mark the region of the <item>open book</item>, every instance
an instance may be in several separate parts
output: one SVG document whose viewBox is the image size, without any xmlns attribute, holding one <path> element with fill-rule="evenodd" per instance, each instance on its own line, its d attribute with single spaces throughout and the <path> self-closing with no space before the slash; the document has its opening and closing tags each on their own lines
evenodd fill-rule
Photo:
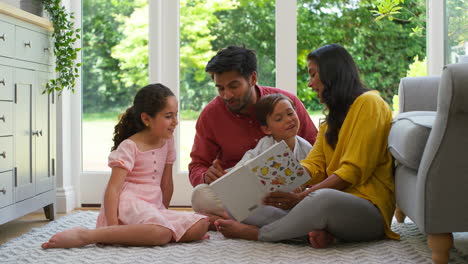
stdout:
<svg viewBox="0 0 468 264">
<path fill-rule="evenodd" d="M 275 144 L 256 157 L 247 162 L 243 165 L 234 168 L 222 177 L 210 184 L 210 186 L 220 200 L 222 201 L 225 208 L 236 220 L 241 221 L 251 215 L 254 211 L 262 206 L 262 200 L 268 192 L 279 191 L 290 192 L 308 181 L 310 178 L 293 154 L 285 142 L 282 141 Z"/>
</svg>

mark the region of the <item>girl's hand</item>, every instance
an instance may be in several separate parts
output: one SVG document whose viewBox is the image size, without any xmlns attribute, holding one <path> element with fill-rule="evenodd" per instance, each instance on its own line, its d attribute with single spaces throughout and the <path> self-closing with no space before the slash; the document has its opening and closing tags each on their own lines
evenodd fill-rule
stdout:
<svg viewBox="0 0 468 264">
<path fill-rule="evenodd" d="M 306 195 L 305 196 L 303 192 L 282 192 L 278 191 L 276 192 L 272 192 L 267 195 L 263 200 L 264 204 L 267 205 L 273 206 L 284 210 L 288 210 L 291 209 L 301 201 Z"/>
</svg>

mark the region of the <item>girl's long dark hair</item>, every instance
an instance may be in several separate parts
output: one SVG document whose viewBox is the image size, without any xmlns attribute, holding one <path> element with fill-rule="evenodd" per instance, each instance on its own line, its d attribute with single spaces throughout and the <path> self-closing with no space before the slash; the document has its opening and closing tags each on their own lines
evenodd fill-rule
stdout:
<svg viewBox="0 0 468 264">
<path fill-rule="evenodd" d="M 362 83 L 360 79 L 358 69 L 353 59 L 346 49 L 337 44 L 329 44 L 309 53 L 307 57 L 307 61 L 312 61 L 316 63 L 318 67 L 319 75 L 320 79 L 324 86 L 324 90 L 322 96 L 325 103 L 327 112 L 325 120 L 328 124 L 328 128 L 325 134 L 325 137 L 329 145 L 334 149 L 338 140 L 338 134 L 351 105 L 358 96 L 369 90 Z"/>
<path fill-rule="evenodd" d="M 115 126 L 113 140 L 114 144 L 110 151 L 116 150 L 119 144 L 123 141 L 138 132 L 143 130 L 145 127 L 141 119 L 141 114 L 146 112 L 149 116 L 153 117 L 166 106 L 167 97 L 174 96 L 173 92 L 167 87 L 159 83 L 148 85 L 139 90 L 134 98 L 133 105 L 126 110 L 120 117 L 118 124 Z"/>
</svg>

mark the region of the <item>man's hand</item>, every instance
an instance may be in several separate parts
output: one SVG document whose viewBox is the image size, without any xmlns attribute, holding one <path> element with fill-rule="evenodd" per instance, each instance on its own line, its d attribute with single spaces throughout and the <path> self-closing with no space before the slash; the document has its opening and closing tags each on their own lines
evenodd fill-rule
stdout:
<svg viewBox="0 0 468 264">
<path fill-rule="evenodd" d="M 221 165 L 221 161 L 219 159 L 215 159 L 212 164 L 204 174 L 203 177 L 205 183 L 209 184 L 222 176 L 227 173 L 222 167 Z"/>
<path fill-rule="evenodd" d="M 300 192 L 296 192 L 297 190 L 293 191 L 295 192 L 282 192 L 278 191 L 269 193 L 263 200 L 264 204 L 267 205 L 273 206 L 284 210 L 288 210 L 291 209 L 301 201 L 306 196 L 304 193 Z"/>
</svg>

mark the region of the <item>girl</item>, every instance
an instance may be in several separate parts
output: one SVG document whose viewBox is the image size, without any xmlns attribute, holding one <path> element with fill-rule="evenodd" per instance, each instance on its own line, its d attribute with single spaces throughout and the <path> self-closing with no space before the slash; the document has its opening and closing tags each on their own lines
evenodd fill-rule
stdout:
<svg viewBox="0 0 468 264">
<path fill-rule="evenodd" d="M 296 159 L 301 160 L 305 159 L 312 147 L 309 142 L 297 135 L 300 127 L 299 119 L 296 113 L 294 104 L 290 98 L 280 93 L 276 93 L 263 96 L 255 105 L 255 115 L 260 124 L 260 128 L 266 136 L 260 139 L 255 148 L 247 151 L 239 162 L 234 167 L 240 166 L 263 152 L 276 143 L 284 140 L 292 151 Z M 192 207 L 197 212 L 204 213 L 210 216 L 212 222 L 220 217 L 223 218 L 228 218 L 225 212 L 222 203 L 207 184 L 200 184 L 195 187 L 192 193 Z M 259 210 L 254 214 L 245 219 L 242 223 L 247 223 L 251 225 L 262 226 L 282 217 L 287 213 L 278 205 L 279 209 L 269 206 Z M 211 224 L 211 229 L 215 229 L 213 224 Z"/>
<path fill-rule="evenodd" d="M 178 123 L 177 117 L 178 109 L 177 99 L 170 89 L 161 84 L 151 84 L 141 89 L 136 95 L 132 106 L 127 109 L 116 126 L 113 139 L 114 143 L 109 159 L 109 165 L 113 170 L 105 192 L 103 205 L 97 220 L 96 229 L 90 230 L 82 228 L 75 228 L 61 232 L 55 235 L 47 242 L 42 244 L 42 248 L 67 248 L 80 247 L 90 244 L 98 243 L 109 244 L 119 244 L 133 246 L 153 246 L 162 245 L 172 242 L 185 242 L 204 239 L 209 223 L 204 216 L 188 212 L 180 212 L 167 209 L 173 194 L 172 165 L 175 160 L 175 152 L 173 134 Z"/>
<path fill-rule="evenodd" d="M 356 64 L 350 54 L 341 45 L 331 44 L 322 47 L 310 53 L 307 58 L 309 77 L 308 86 L 317 93 L 320 103 L 325 104 L 327 115 L 324 123 L 320 125 L 319 134 L 312 150 L 301 163 L 311 176 L 311 187 L 299 193 L 291 192 L 272 192 L 264 200 L 264 204 L 290 210 L 285 216 L 260 228 L 229 220 L 216 220 L 215 225 L 224 236 L 272 242 L 295 238 L 307 238 L 314 248 L 323 248 L 329 246 L 337 238 L 344 241 L 368 241 L 385 238 L 398 239 L 398 235 L 391 230 L 390 225 L 395 206 L 394 181 L 392 170 L 392 158 L 387 148 L 387 140 L 391 125 L 392 115 L 390 108 L 377 92 L 368 90 L 361 82 Z"/>
</svg>

